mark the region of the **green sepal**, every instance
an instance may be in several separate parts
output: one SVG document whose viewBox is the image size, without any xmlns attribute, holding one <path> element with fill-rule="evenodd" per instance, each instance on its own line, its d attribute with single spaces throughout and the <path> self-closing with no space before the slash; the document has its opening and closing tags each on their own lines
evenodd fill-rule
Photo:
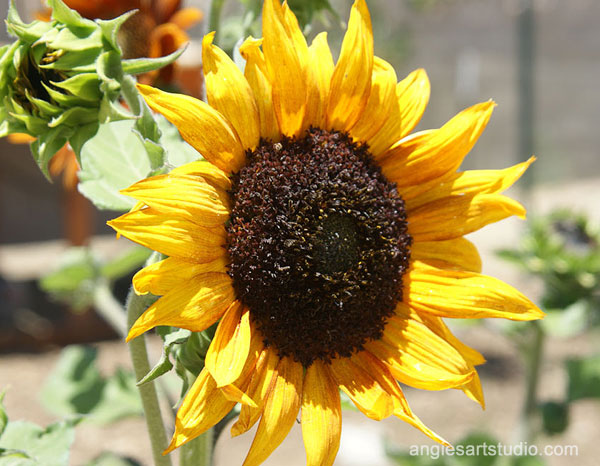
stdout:
<svg viewBox="0 0 600 466">
<path fill-rule="evenodd" d="M 26 132 L 33 135 L 39 134 L 47 130 L 47 121 L 38 117 L 24 113 L 14 111 L 9 113 L 11 116 L 24 124 L 26 128 Z M 13 105 L 16 103 L 12 100 Z M 19 106 L 18 108 L 23 108 Z"/>
<path fill-rule="evenodd" d="M 59 82 L 55 82 L 51 81 L 51 84 L 68 92 L 72 95 L 80 99 L 96 103 L 101 99 L 102 95 L 100 88 L 100 80 L 96 73 L 81 73 Z"/>
<path fill-rule="evenodd" d="M 81 163 L 80 156 L 83 145 L 97 133 L 99 128 L 99 124 L 96 120 L 95 122 L 83 126 L 78 128 L 69 139 L 69 143 L 75 154 L 78 162 L 81 167 Z"/>
<path fill-rule="evenodd" d="M 143 58 L 123 60 L 122 63 L 122 69 L 124 73 L 134 75 L 140 74 L 159 69 L 172 63 L 187 49 L 187 44 L 176 51 L 164 57 L 152 58 Z"/>
<path fill-rule="evenodd" d="M 178 360 L 187 370 L 196 376 L 198 376 L 205 364 L 205 359 L 208 348 L 214 336 L 216 325 L 213 326 L 202 332 L 192 332 L 192 333 L 186 342 L 181 348 L 178 354 Z"/>
<path fill-rule="evenodd" d="M 84 30 L 92 30 L 96 28 L 96 24 L 92 21 L 84 18 L 76 11 L 70 8 L 61 0 L 48 0 L 48 5 L 52 10 L 52 18 L 59 22 L 75 28 L 80 28 Z"/>
<path fill-rule="evenodd" d="M 90 107 L 90 102 L 75 96 L 69 95 L 56 90 L 46 84 L 42 82 L 43 87 L 45 88 L 49 95 L 51 99 L 63 109 L 67 109 L 80 106 L 86 107 L 84 106 Z"/>
<path fill-rule="evenodd" d="M 48 168 L 49 162 L 56 152 L 67 142 L 68 138 L 64 127 L 60 127 L 51 129 L 40 135 L 38 137 L 30 146 L 34 159 L 47 179 L 51 181 L 51 177 Z"/>
<path fill-rule="evenodd" d="M 13 36 L 15 36 L 22 41 L 29 44 L 35 43 L 37 41 L 43 36 L 49 33 L 52 29 L 52 25 L 49 23 L 41 21 L 35 21 L 27 25 L 24 24 L 7 21 L 7 32 Z"/>
<path fill-rule="evenodd" d="M 54 118 L 47 124 L 51 128 L 55 128 L 60 125 L 71 126 L 78 126 L 88 124 L 97 121 L 97 109 L 80 107 L 76 107 L 68 109 L 59 116 Z"/>
<path fill-rule="evenodd" d="M 96 63 L 98 56 L 98 49 L 93 49 L 91 50 L 86 50 L 66 53 L 55 61 L 51 63 L 39 65 L 40 68 L 60 70 L 67 71 L 72 74 L 77 73 L 96 72 Z"/>
<path fill-rule="evenodd" d="M 101 102 L 98 117 L 98 121 L 101 123 L 107 123 L 110 121 L 119 121 L 123 120 L 134 119 L 135 117 L 132 113 L 120 104 L 111 100 L 104 96 Z"/>
<path fill-rule="evenodd" d="M 165 164 L 165 150 L 160 143 L 161 132 L 148 106 L 138 95 L 138 104 L 141 108 L 141 116 L 136 120 L 135 125 L 134 132 L 140 139 L 146 149 L 152 170 L 160 169 Z M 124 82 L 124 86 L 129 85 Z"/>
<path fill-rule="evenodd" d="M 120 47 L 118 43 L 118 33 L 120 28 L 129 18 L 135 14 L 139 10 L 133 10 L 123 14 L 116 18 L 109 20 L 105 20 L 97 19 L 96 22 L 100 28 L 104 37 L 115 50 L 120 52 L 121 51 Z"/>
<path fill-rule="evenodd" d="M 81 51 L 95 49 L 100 50 L 103 46 L 103 38 L 102 31 L 98 28 L 94 29 L 90 34 L 87 30 L 86 32 L 80 36 L 75 29 L 75 31 L 63 27 L 52 40 L 47 40 L 46 37 L 43 38 L 49 48 L 57 50 L 74 51 Z"/>
<path fill-rule="evenodd" d="M 118 53 L 113 51 L 109 51 L 101 54 L 98 58 L 96 67 L 96 71 L 99 77 L 102 81 L 100 88 L 105 93 L 116 92 L 121 89 L 121 82 L 123 79 L 123 72 L 121 68 L 121 59 Z"/>
<path fill-rule="evenodd" d="M 174 367 L 169 358 L 171 350 L 174 345 L 179 345 L 185 343 L 190 336 L 192 332 L 181 328 L 180 330 L 167 334 L 164 338 L 163 352 L 157 364 L 141 380 L 137 382 L 137 386 L 140 386 L 151 381 L 168 372 Z"/>
<path fill-rule="evenodd" d="M 35 106 L 38 111 L 42 113 L 44 117 L 53 117 L 61 114 L 63 111 L 62 109 L 42 99 L 39 99 L 30 95 L 29 91 L 26 91 L 26 96 L 29 101 Z"/>
</svg>

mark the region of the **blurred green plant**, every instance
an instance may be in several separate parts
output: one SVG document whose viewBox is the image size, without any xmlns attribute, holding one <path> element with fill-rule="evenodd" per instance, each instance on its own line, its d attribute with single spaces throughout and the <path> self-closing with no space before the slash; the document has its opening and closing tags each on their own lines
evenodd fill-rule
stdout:
<svg viewBox="0 0 600 466">
<path fill-rule="evenodd" d="M 67 417 L 75 415 L 82 415 L 84 419 L 103 424 L 110 423 L 129 416 L 139 416 L 143 414 L 141 403 L 135 384 L 135 380 L 132 373 L 119 367 L 112 375 L 106 377 L 102 376 L 97 365 L 97 349 L 90 347 L 74 345 L 67 347 L 62 351 L 56 366 L 43 385 L 40 398 L 43 405 L 49 412 L 61 417 Z"/>
<path fill-rule="evenodd" d="M 51 424 L 44 429 L 33 423 L 21 421 L 9 421 L 8 417 L 3 404 L 4 393 L 0 393 L 0 466 L 63 466 L 69 462 L 69 449 L 74 439 L 74 428 L 80 421 L 81 417 L 73 417 L 67 420 Z"/>
<path fill-rule="evenodd" d="M 530 221 L 518 247 L 498 251 L 498 256 L 516 265 L 530 276 L 538 278 L 542 284 L 541 308 L 547 313 L 545 319 L 516 329 L 513 325 L 507 327 L 509 336 L 514 337 L 526 366 L 526 395 L 521 420 L 521 434 L 524 440 L 531 441 L 541 432 L 550 435 L 562 434 L 568 427 L 570 419 L 570 403 L 585 398 L 600 398 L 600 356 L 591 356 L 565 361 L 568 383 L 562 399 L 539 401 L 537 391 L 546 337 L 573 338 L 600 324 L 600 232 L 584 215 L 565 210 L 559 210 Z"/>
</svg>

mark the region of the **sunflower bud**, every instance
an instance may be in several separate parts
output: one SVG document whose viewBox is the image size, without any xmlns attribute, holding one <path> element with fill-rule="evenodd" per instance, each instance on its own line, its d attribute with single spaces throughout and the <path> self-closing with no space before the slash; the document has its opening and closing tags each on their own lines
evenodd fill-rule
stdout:
<svg viewBox="0 0 600 466">
<path fill-rule="evenodd" d="M 13 3 L 9 7 L 7 22 L 7 31 L 17 39 L 13 44 L 0 48 L 0 98 L 3 103 L 0 109 L 0 138 L 12 133 L 26 133 L 36 138 L 31 147 L 33 155 L 43 172 L 48 176 L 48 161 L 68 141 L 78 156 L 83 144 L 97 132 L 99 123 L 134 117 L 118 103 L 124 86 L 131 86 L 129 74 L 137 74 L 154 70 L 173 62 L 182 51 L 157 59 L 144 59 L 122 60 L 122 52 L 117 42 L 119 27 L 135 12 L 130 12 L 111 20 L 90 20 L 83 18 L 75 11 L 70 9 L 60 0 L 49 0 L 49 6 L 53 9 L 51 22 L 36 21 L 26 24 L 20 18 Z"/>
</svg>

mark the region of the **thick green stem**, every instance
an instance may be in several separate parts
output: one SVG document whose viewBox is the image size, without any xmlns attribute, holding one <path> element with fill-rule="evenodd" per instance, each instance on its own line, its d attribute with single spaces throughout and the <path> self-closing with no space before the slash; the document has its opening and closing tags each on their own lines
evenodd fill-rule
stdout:
<svg viewBox="0 0 600 466">
<path fill-rule="evenodd" d="M 163 456 L 162 451 L 167 447 L 167 438 L 158 400 L 155 384 L 152 381 L 138 387 L 141 397 L 151 444 L 154 461 L 154 466 L 171 466 L 172 462 L 169 456 Z M 129 342 L 129 348 L 136 378 L 139 382 L 150 370 L 146 345 L 145 336 L 142 335 Z M 150 303 L 147 297 L 141 296 L 137 296 L 133 290 L 131 290 L 128 297 L 127 304 L 127 315 L 128 327 L 130 328 L 140 315 L 143 313 Z"/>
<path fill-rule="evenodd" d="M 521 414 L 520 429 L 520 436 L 522 441 L 529 442 L 533 441 L 537 432 L 536 424 L 538 420 L 538 402 L 537 397 L 545 334 L 542 327 L 538 321 L 529 322 L 531 333 L 531 337 L 525 348 L 524 354 L 526 365 L 526 387 L 525 398 Z"/>
<path fill-rule="evenodd" d="M 208 32 L 215 31 L 215 35 L 214 42 L 218 44 L 218 38 L 221 13 L 224 4 L 224 0 L 213 0 L 211 3 L 209 19 L 208 28 Z"/>
<path fill-rule="evenodd" d="M 209 429 L 208 431 L 191 441 L 181 447 L 180 458 L 180 466 L 211 466 L 214 441 L 213 440 L 213 429 Z"/>
</svg>

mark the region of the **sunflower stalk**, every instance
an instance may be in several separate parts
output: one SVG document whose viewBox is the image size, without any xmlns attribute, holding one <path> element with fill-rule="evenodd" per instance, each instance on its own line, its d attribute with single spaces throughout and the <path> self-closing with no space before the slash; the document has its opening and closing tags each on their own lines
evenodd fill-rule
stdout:
<svg viewBox="0 0 600 466">
<path fill-rule="evenodd" d="M 529 322 L 531 333 L 530 338 L 524 348 L 523 354 L 526 364 L 526 385 L 525 398 L 521 414 L 519 430 L 520 440 L 529 443 L 533 441 L 538 431 L 537 427 L 539 403 L 537 397 L 541 366 L 543 358 L 543 351 L 545 336 L 544 330 L 538 321 Z"/>
<path fill-rule="evenodd" d="M 161 455 L 167 445 L 167 437 L 158 398 L 156 387 L 153 381 L 138 386 L 149 434 L 155 466 L 173 466 L 170 457 Z M 151 369 L 149 362 L 145 337 L 143 335 L 129 342 L 129 350 L 136 378 L 139 382 Z M 147 296 L 138 296 L 131 287 L 127 300 L 127 323 L 129 329 L 151 303 Z M 155 262 L 157 254 L 152 254 L 146 265 Z"/>
</svg>

